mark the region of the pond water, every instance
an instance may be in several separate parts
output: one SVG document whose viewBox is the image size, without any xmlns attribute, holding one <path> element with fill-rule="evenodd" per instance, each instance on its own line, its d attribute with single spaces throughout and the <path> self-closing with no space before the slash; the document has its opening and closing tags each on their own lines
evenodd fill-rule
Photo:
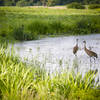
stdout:
<svg viewBox="0 0 100 100">
<path fill-rule="evenodd" d="M 90 69 L 90 63 L 91 65 L 91 69 L 98 69 L 99 75 L 100 77 L 100 34 L 93 34 L 93 35 L 75 36 L 66 36 L 62 37 L 46 38 L 38 40 L 31 41 L 27 41 L 14 44 L 14 47 L 16 52 L 22 59 L 27 58 L 28 60 L 29 61 L 33 59 L 40 61 L 41 63 L 45 63 L 46 70 L 51 72 L 57 70 L 55 71 L 60 71 L 60 69 L 69 68 L 67 69 L 72 69 L 72 67 L 77 67 L 78 65 L 78 71 L 84 73 Z M 84 49 L 83 40 L 86 40 L 87 43 L 86 44 L 87 48 L 91 47 L 91 50 L 97 53 L 98 54 L 98 58 L 94 61 L 94 59 L 91 60 L 91 64 L 90 61 L 90 59 L 88 55 L 85 53 Z M 76 58 L 73 54 L 73 48 L 76 44 L 76 41 L 77 37 L 79 40 L 79 49 L 77 53 L 77 57 Z"/>
</svg>

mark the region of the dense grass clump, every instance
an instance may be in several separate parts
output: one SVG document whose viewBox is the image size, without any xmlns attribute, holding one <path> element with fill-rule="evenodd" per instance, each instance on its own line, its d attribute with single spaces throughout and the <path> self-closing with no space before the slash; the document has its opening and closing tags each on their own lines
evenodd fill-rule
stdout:
<svg viewBox="0 0 100 100">
<path fill-rule="evenodd" d="M 72 3 L 67 5 L 67 8 L 71 8 L 78 9 L 85 9 L 85 6 L 80 3 L 74 2 Z"/>
<path fill-rule="evenodd" d="M 23 0 L 22 1 L 18 1 L 16 4 L 16 6 L 21 6 L 19 7 L 27 6 L 31 6 L 31 3 L 30 3 L 26 1 L 26 2 Z"/>
<path fill-rule="evenodd" d="M 4 49 L 5 48 L 1 48 L 0 51 L 0 95 L 2 99 L 3 100 L 14 100 L 12 99 L 16 100 L 20 100 L 18 99 L 23 100 L 29 100 L 33 98 L 36 92 L 36 90 L 34 86 L 37 82 L 41 80 L 44 74 L 41 72 L 43 71 L 37 68 L 38 66 L 35 68 L 34 65 L 32 67 L 20 61 L 18 57 L 14 57 L 13 55 L 14 53 L 13 49 L 10 53 L 9 51 Z"/>
<path fill-rule="evenodd" d="M 100 90 L 95 89 L 97 88 L 98 81 L 96 84 L 95 79 L 96 75 L 93 73 L 87 72 L 84 76 L 84 78 L 81 73 L 75 74 L 73 70 L 72 72 L 65 71 L 60 74 L 55 72 L 54 74 L 48 74 L 45 69 L 39 67 L 42 65 L 42 64 L 37 61 L 33 60 L 34 63 L 30 65 L 30 64 L 23 63 L 19 58 L 18 56 L 13 55 L 14 53 L 13 48 L 11 52 L 10 53 L 8 49 L 5 49 L 1 47 L 0 52 L 0 96 L 1 100 L 41 100 L 74 100 L 80 100 L 78 99 L 85 100 L 99 100 L 100 98 L 100 94 L 99 96 Z M 44 64 L 43 66 L 45 66 Z"/>
<path fill-rule="evenodd" d="M 100 4 L 90 4 L 88 8 L 91 9 L 95 9 L 100 8 Z"/>
<path fill-rule="evenodd" d="M 99 26 L 100 21 L 96 19 L 92 18 L 94 19 L 89 19 L 85 18 L 83 19 L 82 19 L 78 21 L 77 21 L 75 30 L 73 31 L 76 33 L 78 33 L 84 35 L 85 32 L 85 34 L 94 33 L 99 33 L 100 32 L 99 28 L 100 30 L 100 24 Z"/>
</svg>

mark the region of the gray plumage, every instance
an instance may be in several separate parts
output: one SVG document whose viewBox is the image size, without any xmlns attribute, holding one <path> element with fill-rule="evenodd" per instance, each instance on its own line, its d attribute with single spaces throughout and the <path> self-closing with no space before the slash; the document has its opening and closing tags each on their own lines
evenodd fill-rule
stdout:
<svg viewBox="0 0 100 100">
<path fill-rule="evenodd" d="M 75 56 L 78 50 L 78 39 L 76 39 L 76 47 L 75 45 L 73 49 L 73 53 Z"/>
</svg>

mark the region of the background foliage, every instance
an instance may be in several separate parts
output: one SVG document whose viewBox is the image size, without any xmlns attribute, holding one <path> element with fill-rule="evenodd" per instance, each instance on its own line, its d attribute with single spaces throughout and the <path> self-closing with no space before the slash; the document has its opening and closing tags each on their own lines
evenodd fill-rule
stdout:
<svg viewBox="0 0 100 100">
<path fill-rule="evenodd" d="M 43 5 L 46 6 L 44 5 L 51 6 L 58 5 L 62 5 L 74 2 L 78 2 L 84 4 L 100 4 L 100 0 L 0 0 L 0 6 L 17 6 L 15 5 L 20 6 L 29 6 L 36 5 L 34 6 L 38 5 L 37 6 Z"/>
</svg>

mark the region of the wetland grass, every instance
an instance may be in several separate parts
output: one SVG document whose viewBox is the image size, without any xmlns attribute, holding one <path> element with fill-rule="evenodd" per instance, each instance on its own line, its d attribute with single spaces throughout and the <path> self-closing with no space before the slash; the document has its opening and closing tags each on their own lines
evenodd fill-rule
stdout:
<svg viewBox="0 0 100 100">
<path fill-rule="evenodd" d="M 9 53 L 9 50 L 4 48 L 5 47 L 1 47 L 0 50 L 0 96 L 1 100 L 48 100 L 71 100 L 99 100 L 100 98 L 100 94 L 99 96 L 100 90 L 96 89 L 98 85 L 98 81 L 96 84 L 95 79 L 96 75 L 97 74 L 88 72 L 83 76 L 79 73 L 75 74 L 75 72 L 73 71 L 69 72 L 66 70 L 60 74 L 58 73 L 49 75 L 43 67 L 41 69 L 41 63 L 39 63 L 34 59 L 35 64 L 27 64 L 21 61 L 19 57 L 14 55 L 14 53 L 13 49 Z M 45 66 L 44 64 L 43 66 Z"/>
<path fill-rule="evenodd" d="M 23 7 L 0 7 L 0 36 L 6 38 L 10 40 L 12 39 L 17 40 L 32 40 L 37 39 L 41 36 L 45 36 L 56 35 L 54 36 L 63 35 L 79 35 L 96 33 L 100 33 L 100 10 L 98 9 L 92 10 L 86 9 L 82 10 L 70 9 L 54 9 L 46 8 L 40 7 L 42 8 Z M 23 25 L 23 29 L 22 27 Z"/>
</svg>

